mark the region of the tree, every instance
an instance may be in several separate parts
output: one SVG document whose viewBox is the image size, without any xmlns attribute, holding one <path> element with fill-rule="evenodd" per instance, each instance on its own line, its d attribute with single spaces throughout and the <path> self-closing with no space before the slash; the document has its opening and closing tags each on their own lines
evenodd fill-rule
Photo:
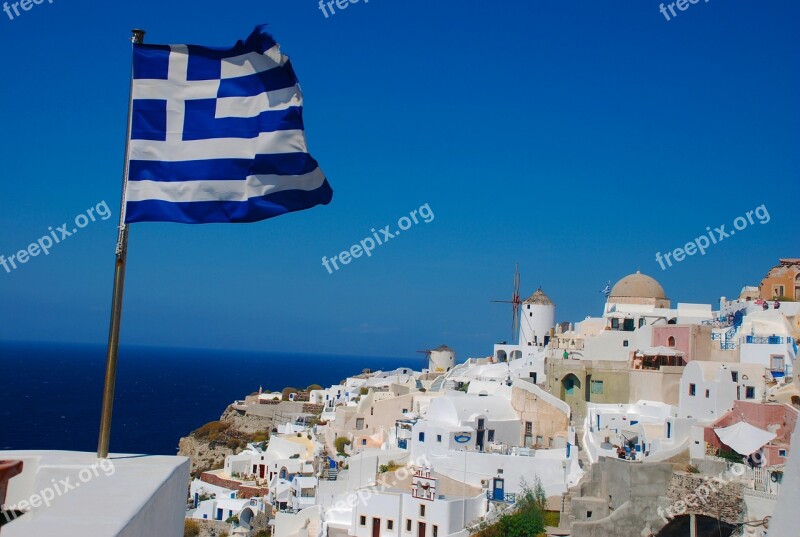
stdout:
<svg viewBox="0 0 800 537">
<path fill-rule="evenodd" d="M 336 449 L 338 454 L 345 455 L 345 447 L 351 444 L 351 442 L 348 438 L 344 437 L 337 437 L 334 442 L 334 445 Z"/>
</svg>

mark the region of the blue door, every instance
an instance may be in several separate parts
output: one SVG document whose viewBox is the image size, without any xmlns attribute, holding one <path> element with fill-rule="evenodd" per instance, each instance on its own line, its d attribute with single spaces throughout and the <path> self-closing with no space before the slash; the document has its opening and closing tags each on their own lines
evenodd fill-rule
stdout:
<svg viewBox="0 0 800 537">
<path fill-rule="evenodd" d="M 504 490 L 504 479 L 500 478 L 494 478 L 493 483 L 493 500 L 498 501 L 504 501 L 505 497 Z"/>
</svg>

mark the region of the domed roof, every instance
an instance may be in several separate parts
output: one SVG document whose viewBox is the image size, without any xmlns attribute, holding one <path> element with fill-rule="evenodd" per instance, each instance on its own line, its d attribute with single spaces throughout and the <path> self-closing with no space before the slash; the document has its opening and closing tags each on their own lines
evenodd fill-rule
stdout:
<svg viewBox="0 0 800 537">
<path fill-rule="evenodd" d="M 626 297 L 637 298 L 666 299 L 665 293 L 661 285 L 653 278 L 637 271 L 635 274 L 628 275 L 617 282 L 612 289 L 609 298 L 617 298 Z"/>
<path fill-rule="evenodd" d="M 523 301 L 523 304 L 546 305 L 554 305 L 553 303 L 546 294 L 544 294 L 541 287 L 529 297 Z"/>
</svg>

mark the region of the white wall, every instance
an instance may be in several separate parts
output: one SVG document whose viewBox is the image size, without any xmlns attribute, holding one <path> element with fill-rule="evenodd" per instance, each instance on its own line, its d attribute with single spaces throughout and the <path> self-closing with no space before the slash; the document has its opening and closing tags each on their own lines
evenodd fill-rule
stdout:
<svg viewBox="0 0 800 537">
<path fill-rule="evenodd" d="M 482 487 L 481 481 L 498 476 L 498 470 L 502 470 L 507 492 L 516 493 L 520 492 L 520 483 L 523 477 L 531 486 L 535 476 L 539 476 L 548 496 L 559 495 L 566 491 L 568 487 L 574 485 L 583 473 L 578 466 L 577 449 L 572 445 L 570 459 L 565 459 L 566 449 L 532 450 L 533 456 L 522 456 L 451 451 L 446 454 L 431 454 L 430 461 L 435 472 L 459 481 L 465 481 L 471 486 Z"/>
</svg>

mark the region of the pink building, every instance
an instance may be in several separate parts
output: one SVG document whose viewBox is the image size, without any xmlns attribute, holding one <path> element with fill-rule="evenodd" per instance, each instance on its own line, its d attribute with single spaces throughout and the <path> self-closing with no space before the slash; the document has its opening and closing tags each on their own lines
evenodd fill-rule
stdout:
<svg viewBox="0 0 800 537">
<path fill-rule="evenodd" d="M 733 409 L 728 412 L 704 430 L 704 439 L 706 443 L 715 449 L 723 448 L 728 451 L 734 451 L 729 447 L 722 443 L 715 430 L 744 422 L 761 430 L 774 432 L 777 436 L 760 449 L 764 461 L 762 466 L 775 466 L 786 462 L 790 445 L 790 439 L 796 425 L 800 412 L 792 406 L 780 403 L 760 403 L 744 401 L 735 401 Z"/>
<path fill-rule="evenodd" d="M 683 357 L 685 362 L 696 360 L 709 360 L 711 352 L 711 327 L 703 325 L 662 325 L 653 327 L 652 336 L 652 346 L 657 347 L 661 346 L 675 349 L 684 353 Z"/>
</svg>

